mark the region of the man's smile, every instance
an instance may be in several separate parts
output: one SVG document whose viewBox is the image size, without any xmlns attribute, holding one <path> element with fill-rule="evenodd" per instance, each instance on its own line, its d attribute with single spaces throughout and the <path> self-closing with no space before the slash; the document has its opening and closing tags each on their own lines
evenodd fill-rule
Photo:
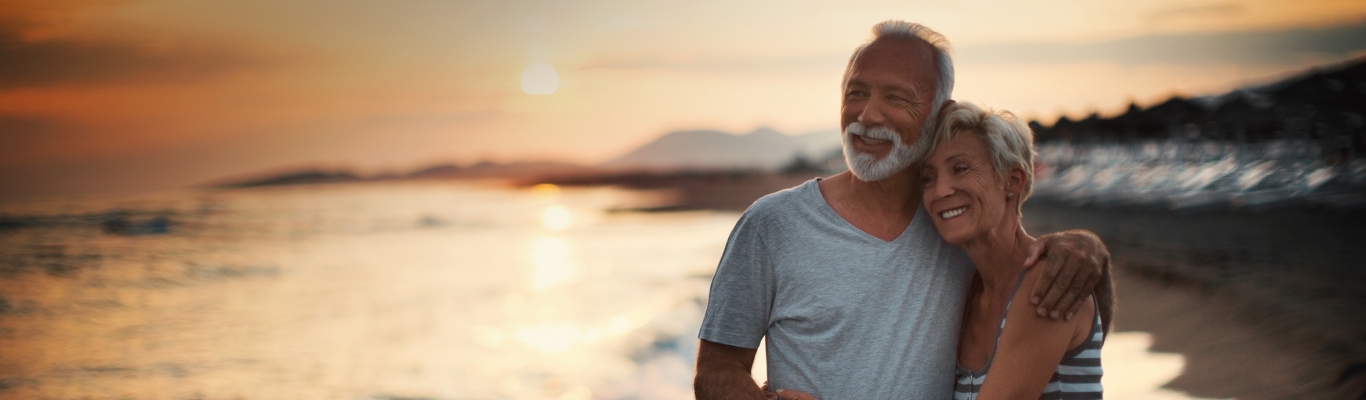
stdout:
<svg viewBox="0 0 1366 400">
<path fill-rule="evenodd" d="M 867 146 L 876 146 L 885 144 L 890 143 L 890 140 L 878 139 L 868 137 L 864 135 L 853 135 L 863 144 Z"/>
</svg>

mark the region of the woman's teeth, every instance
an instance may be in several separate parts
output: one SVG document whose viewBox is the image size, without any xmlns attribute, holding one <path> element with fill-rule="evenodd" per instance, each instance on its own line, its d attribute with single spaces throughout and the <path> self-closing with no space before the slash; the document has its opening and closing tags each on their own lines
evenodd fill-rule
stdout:
<svg viewBox="0 0 1366 400">
<path fill-rule="evenodd" d="M 941 215 L 942 219 L 947 219 L 955 217 L 965 212 L 967 207 L 959 208 L 943 212 Z"/>
</svg>

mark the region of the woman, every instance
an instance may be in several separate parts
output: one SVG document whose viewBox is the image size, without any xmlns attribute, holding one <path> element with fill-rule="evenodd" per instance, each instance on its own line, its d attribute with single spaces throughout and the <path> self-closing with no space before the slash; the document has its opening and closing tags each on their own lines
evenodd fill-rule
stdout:
<svg viewBox="0 0 1366 400">
<path fill-rule="evenodd" d="M 1036 241 L 1021 227 L 1022 205 L 1032 191 L 1034 142 L 1029 129 L 1008 112 L 992 112 L 968 103 L 959 103 L 945 110 L 934 140 L 933 150 L 921 168 L 923 204 L 944 241 L 964 248 L 979 272 L 968 300 L 959 343 L 955 399 L 1102 398 L 1100 350 L 1109 319 L 1112 284 L 1101 285 L 1103 303 L 1090 296 L 1071 320 L 1053 320 L 1036 317 L 1028 299 L 1041 269 L 1022 270 L 1027 249 Z"/>
<path fill-rule="evenodd" d="M 1053 320 L 1036 316 L 1028 298 L 1042 268 L 1022 269 L 1027 249 L 1036 241 L 1021 228 L 1021 206 L 1031 192 L 1033 181 L 1033 138 L 1029 129 L 1008 112 L 993 112 L 962 101 L 944 109 L 932 148 L 921 169 L 922 203 L 943 240 L 963 248 L 977 267 L 977 276 L 966 305 L 959 345 L 954 399 L 1101 399 L 1100 347 L 1111 320 L 1113 285 L 1105 279 L 1071 319 Z M 810 394 L 784 390 L 781 399 L 811 399 Z"/>
</svg>

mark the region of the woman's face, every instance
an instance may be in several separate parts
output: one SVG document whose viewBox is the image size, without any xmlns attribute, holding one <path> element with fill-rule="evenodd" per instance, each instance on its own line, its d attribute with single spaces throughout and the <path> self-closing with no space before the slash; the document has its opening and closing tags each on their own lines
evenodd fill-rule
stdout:
<svg viewBox="0 0 1366 400">
<path fill-rule="evenodd" d="M 926 159 L 920 174 L 923 187 L 923 203 L 939 233 L 947 242 L 961 246 L 990 234 L 992 230 L 1002 226 L 1002 219 L 1009 215 L 1006 185 L 995 170 L 984 141 L 975 134 L 965 132 L 942 144 Z"/>
</svg>

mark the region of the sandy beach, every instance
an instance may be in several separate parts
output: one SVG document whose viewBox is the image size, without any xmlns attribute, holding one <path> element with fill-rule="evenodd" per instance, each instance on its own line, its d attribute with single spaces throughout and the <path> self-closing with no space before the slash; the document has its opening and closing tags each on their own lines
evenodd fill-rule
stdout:
<svg viewBox="0 0 1366 400">
<path fill-rule="evenodd" d="M 1106 208 L 1036 200 L 1025 204 L 1025 228 L 1036 234 L 1083 228 L 1099 234 L 1111 249 L 1115 264 L 1119 300 L 1115 332 L 1150 332 L 1153 352 L 1181 353 L 1186 360 L 1184 371 L 1163 387 L 1197 397 L 1252 399 L 1312 398 L 1360 399 L 1366 394 L 1366 319 L 1366 269 L 1366 255 L 1357 248 L 1366 241 L 1366 213 L 1293 208 L 1250 213 L 1224 211 L 1196 214 L 1150 209 Z M 583 183 L 610 184 L 639 189 L 674 189 L 673 203 L 643 211 L 707 209 L 742 210 L 761 195 L 793 186 L 812 177 L 804 174 L 781 175 L 723 175 L 691 177 L 674 175 L 665 180 L 617 178 Z"/>
<path fill-rule="evenodd" d="M 1310 210 L 1282 210 L 1257 214 L 1216 213 L 1188 216 L 1168 212 L 1092 208 L 1035 202 L 1026 204 L 1026 226 L 1035 233 L 1081 228 L 1096 232 L 1107 242 L 1114 258 L 1119 301 L 1115 332 L 1141 331 L 1153 334 L 1152 351 L 1180 353 L 1187 359 L 1183 373 L 1164 387 L 1200 397 L 1251 399 L 1315 398 L 1359 399 L 1366 386 L 1366 323 L 1359 316 L 1366 314 L 1366 274 L 1361 252 L 1363 215 L 1327 213 Z"/>
</svg>

